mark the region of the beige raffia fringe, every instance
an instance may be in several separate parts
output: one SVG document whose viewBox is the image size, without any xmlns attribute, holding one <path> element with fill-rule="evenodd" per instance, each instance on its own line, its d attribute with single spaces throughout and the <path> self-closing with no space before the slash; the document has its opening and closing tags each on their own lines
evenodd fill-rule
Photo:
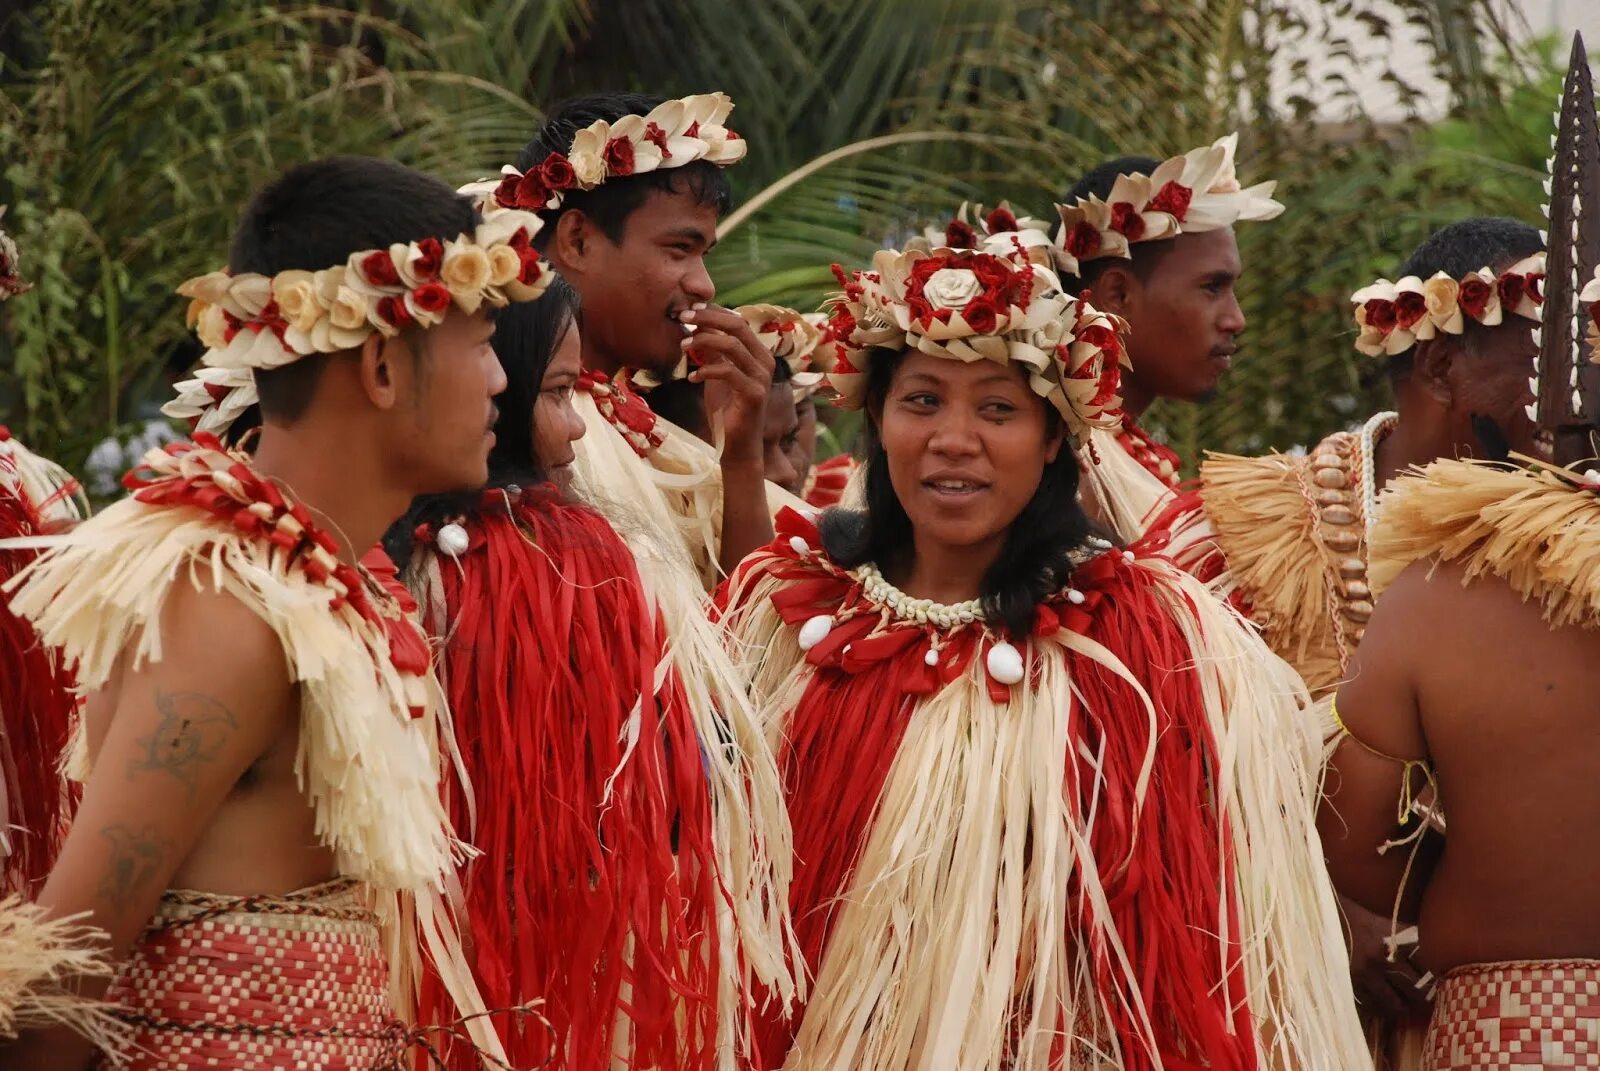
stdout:
<svg viewBox="0 0 1600 1071">
<path fill-rule="evenodd" d="M 70 533 L 45 542 L 49 551 L 8 584 L 13 612 L 32 620 L 42 639 L 77 664 L 79 685 L 87 694 L 101 688 L 124 652 L 135 667 L 162 660 L 160 619 L 169 592 L 179 583 L 233 596 L 275 630 L 302 701 L 296 773 L 315 810 L 318 836 L 335 852 L 339 872 L 372 885 L 386 930 L 396 1005 L 403 1015 L 413 999 L 418 934 L 464 1016 L 484 1011 L 442 894 L 463 850 L 448 827 L 438 789 L 441 774 L 440 729 L 446 715 L 436 680 L 404 677 L 393 665 L 383 628 L 364 621 L 348 602 L 334 610 L 332 588 L 312 580 L 265 539 L 246 534 L 196 509 L 153 506 L 128 497 Z M 500 1056 L 499 1040 L 486 1020 L 468 1025 L 479 1045 Z M 223 456 L 213 451 L 193 451 L 181 461 L 187 474 Z M 172 462 L 151 456 L 165 470 Z"/>
<path fill-rule="evenodd" d="M 1088 444 L 1079 451 L 1083 474 L 1080 486 L 1080 497 L 1090 516 L 1101 523 L 1123 543 L 1132 543 L 1145 534 L 1147 527 L 1174 497 L 1174 491 L 1127 453 L 1113 432 L 1094 429 Z"/>
<path fill-rule="evenodd" d="M 719 1044 L 725 1061 L 745 1049 L 744 1018 L 735 1012 L 756 980 L 787 1003 L 804 994 L 804 979 L 791 976 L 789 964 L 799 960 L 787 905 L 792 867 L 792 839 L 777 764 L 746 680 L 729 658 L 718 630 L 708 619 L 702 572 L 692 563 L 683 536 L 692 526 L 704 536 L 720 525 L 720 476 L 713 451 L 698 440 L 679 444 L 687 456 L 709 464 L 718 511 L 695 519 L 676 512 L 694 502 L 710 510 L 702 489 L 663 488 L 662 470 L 641 459 L 615 429 L 601 417 L 587 394 L 577 393 L 573 400 L 589 430 L 574 446 L 581 494 L 612 523 L 632 552 L 649 595 L 660 608 L 671 640 L 656 680 L 674 672 L 683 684 L 706 760 L 714 817 L 719 869 L 733 909 L 722 928 L 724 970 Z M 681 433 L 663 423 L 670 446 Z M 715 543 L 702 544 L 715 563 Z"/>
<path fill-rule="evenodd" d="M 20 442 L 14 439 L 0 440 L 0 486 L 14 478 L 24 498 L 40 507 L 44 521 L 53 527 L 70 527 L 89 515 L 88 501 L 78 481 L 63 467 L 29 450 Z"/>
<path fill-rule="evenodd" d="M 48 919 L 43 908 L 12 896 L 0 902 L 0 1039 L 15 1038 L 21 1030 L 63 1025 L 94 1043 L 109 1057 L 120 1051 L 131 1031 L 110 1014 L 107 1004 L 74 996 L 69 988 L 75 978 L 109 978 L 113 972 L 101 953 L 106 941 L 104 933 L 82 923 L 82 918 Z"/>
<path fill-rule="evenodd" d="M 1370 576 L 1375 592 L 1384 589 L 1412 562 L 1433 557 L 1462 564 L 1466 581 L 1486 574 L 1500 577 L 1525 598 L 1537 600 L 1552 627 L 1571 625 L 1600 629 L 1600 496 L 1576 472 L 1518 458 L 1528 466 L 1519 468 L 1479 461 L 1440 460 L 1390 483 L 1372 541 Z"/>
<path fill-rule="evenodd" d="M 1337 685 L 1343 674 L 1338 648 L 1331 635 L 1330 616 L 1336 578 L 1331 572 L 1311 504 L 1306 498 L 1304 460 L 1276 454 L 1255 458 L 1211 454 L 1201 467 L 1201 497 L 1234 585 L 1248 601 L 1253 619 L 1261 625 L 1271 648 L 1299 671 L 1314 695 Z"/>
<path fill-rule="evenodd" d="M 1083 897 L 1097 902 L 1104 920 L 1106 893 L 1090 844 L 1092 829 L 1074 816 L 1066 801 L 1067 725 L 1063 715 L 1077 703 L 1067 653 L 1102 663 L 1137 686 L 1137 672 L 1097 643 L 1063 631 L 1041 657 L 1036 687 L 1016 690 L 1004 708 L 989 699 L 981 658 L 964 675 L 921 703 L 896 755 L 850 884 L 841 896 L 828 952 L 817 968 L 811 1002 L 785 1068 L 792 1071 L 850 1068 L 860 1071 L 1047 1071 L 1061 1020 L 1101 1048 L 1096 1066 L 1123 1066 L 1100 1002 L 1089 957 L 1065 932 Z M 1216 744 L 1216 798 L 1231 827 L 1237 864 L 1238 934 L 1230 933 L 1226 918 L 1195 921 L 1241 943 L 1250 1006 L 1258 1022 L 1265 1068 L 1357 1068 L 1369 1062 L 1351 991 L 1341 926 L 1313 820 L 1321 742 L 1301 708 L 1308 699 L 1297 677 L 1239 618 L 1207 595 L 1199 582 L 1166 561 L 1147 561 L 1199 664 Z M 767 731 L 776 744 L 814 673 L 770 601 L 783 582 L 763 572 L 730 596 L 729 638 L 773 714 Z M 1131 980 L 1138 936 L 1108 930 L 1102 936 Z M 1004 1057 L 1011 1038 L 1019 1041 L 1014 1063 Z M 1154 1009 L 1134 1009 L 1148 1025 Z"/>
</svg>

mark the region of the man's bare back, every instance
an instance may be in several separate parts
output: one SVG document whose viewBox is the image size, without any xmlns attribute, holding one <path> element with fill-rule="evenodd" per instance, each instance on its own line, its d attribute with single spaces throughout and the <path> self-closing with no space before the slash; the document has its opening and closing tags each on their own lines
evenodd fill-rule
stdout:
<svg viewBox="0 0 1600 1071">
<path fill-rule="evenodd" d="M 1460 567 L 1423 561 L 1411 565 L 1388 590 L 1361 646 L 1350 681 L 1339 692 L 1339 714 L 1360 743 L 1394 757 L 1431 759 L 1449 832 L 1440 842 L 1436 835 L 1410 879 L 1404 918 L 1420 923 L 1419 959 L 1437 974 L 1463 964 L 1510 960 L 1600 956 L 1600 856 L 1589 849 L 1600 810 L 1600 634 L 1573 626 L 1550 629 L 1537 602 L 1526 602 L 1505 582 L 1489 575 L 1464 586 Z M 1373 910 L 1390 910 L 1409 849 L 1396 847 L 1380 858 L 1375 849 L 1395 831 L 1402 767 L 1346 739 L 1330 768 L 1322 827 L 1331 867 L 1341 887 Z"/>
</svg>

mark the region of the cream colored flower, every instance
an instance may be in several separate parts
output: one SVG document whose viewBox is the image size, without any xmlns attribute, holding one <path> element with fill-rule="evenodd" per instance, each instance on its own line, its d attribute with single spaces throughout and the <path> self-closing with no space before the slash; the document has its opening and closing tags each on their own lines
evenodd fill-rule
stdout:
<svg viewBox="0 0 1600 1071">
<path fill-rule="evenodd" d="M 1426 321 L 1438 331 L 1448 334 L 1461 334 L 1464 326 L 1464 317 L 1459 304 L 1459 284 L 1445 272 L 1439 272 L 1422 284 L 1422 292 L 1426 301 L 1427 315 Z M 1419 340 L 1425 337 L 1418 331 Z"/>
<path fill-rule="evenodd" d="M 272 291 L 281 315 L 290 325 L 303 332 L 309 332 L 324 312 L 316 292 L 313 273 L 300 270 L 289 270 L 280 273 L 272 279 Z"/>
<path fill-rule="evenodd" d="M 504 287 L 516 279 L 521 272 L 521 258 L 516 250 L 504 245 L 498 245 L 487 249 L 487 262 L 489 269 L 489 284 L 495 287 Z"/>
<path fill-rule="evenodd" d="M 371 304 L 366 296 L 347 285 L 339 284 L 328 309 L 328 320 L 333 328 L 346 331 L 365 330 L 369 325 L 369 311 Z"/>
<path fill-rule="evenodd" d="M 446 244 L 440 275 L 441 280 L 458 300 L 470 294 L 476 294 L 490 283 L 492 274 L 489 256 L 484 250 L 472 245 L 453 241 Z"/>
<path fill-rule="evenodd" d="M 192 321 L 196 327 L 199 340 L 209 349 L 220 349 L 226 345 L 227 324 L 223 309 L 219 306 L 206 303 L 197 298 L 191 305 Z"/>
<path fill-rule="evenodd" d="M 606 171 L 603 153 L 610 136 L 610 124 L 603 119 L 576 133 L 568 158 L 578 184 L 581 188 L 590 189 L 600 184 L 605 179 Z"/>
<path fill-rule="evenodd" d="M 975 274 L 968 269 L 946 268 L 933 273 L 926 281 L 923 293 L 925 298 L 933 308 L 961 310 L 982 291 L 982 285 Z"/>
</svg>

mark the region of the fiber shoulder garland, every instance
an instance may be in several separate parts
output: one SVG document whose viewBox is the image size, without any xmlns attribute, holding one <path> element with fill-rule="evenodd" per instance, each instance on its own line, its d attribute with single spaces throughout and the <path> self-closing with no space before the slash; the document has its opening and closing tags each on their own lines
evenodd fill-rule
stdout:
<svg viewBox="0 0 1600 1071">
<path fill-rule="evenodd" d="M 1571 625 L 1600 629 L 1600 498 L 1595 485 L 1574 470 L 1521 458 L 1526 467 L 1477 461 L 1440 460 L 1393 480 L 1383 494 L 1379 520 L 1372 539 L 1370 575 L 1374 589 L 1381 592 L 1412 562 L 1433 558 L 1461 563 L 1468 581 L 1484 574 L 1500 577 L 1526 599 L 1537 600 L 1552 627 Z"/>
<path fill-rule="evenodd" d="M 72 676 L 60 656 L 39 641 L 29 623 L 14 615 L 0 596 L 0 896 L 15 891 L 32 900 L 47 877 L 75 806 L 77 791 L 59 772 L 77 712 Z M 70 528 L 88 511 L 76 482 L 62 469 L 27 450 L 0 425 L 0 539 L 41 536 Z M 0 585 L 5 583 L 38 557 L 36 550 L 0 548 Z"/>
<path fill-rule="evenodd" d="M 1129 454 L 1116 433 L 1094 428 L 1087 445 L 1080 450 L 1081 494 L 1086 511 L 1124 543 L 1131 543 L 1142 537 L 1155 519 L 1174 497 L 1174 489 Z"/>
<path fill-rule="evenodd" d="M 948 629 L 902 620 L 864 597 L 860 577 L 829 562 L 812 523 L 786 512 L 776 544 L 746 561 L 720 595 L 731 642 L 749 660 L 756 688 L 769 698 L 795 830 L 794 915 L 814 993 L 801 1018 L 762 1024 L 765 1067 L 989 1071 L 1102 1066 L 1132 1069 L 1360 1067 L 1367 1059 L 1349 982 L 1341 927 L 1313 822 L 1320 740 L 1297 710 L 1306 698 L 1292 672 L 1194 579 L 1142 547 L 1099 555 L 1076 569 L 1070 590 L 1043 606 L 1023 647 L 1024 684 L 1002 685 L 984 667 L 996 637 L 980 622 Z M 827 636 L 803 653 L 798 629 L 818 615 L 832 619 Z"/>
<path fill-rule="evenodd" d="M 1225 564 L 1229 593 L 1212 584 L 1217 594 L 1235 593 L 1253 621 L 1260 625 L 1271 648 L 1298 670 L 1315 696 L 1335 687 L 1343 677 L 1356 640 L 1340 613 L 1344 585 L 1340 572 L 1350 573 L 1349 562 L 1362 563 L 1361 523 L 1329 531 L 1319 522 L 1318 494 L 1335 494 L 1347 510 L 1360 495 L 1347 494 L 1348 488 L 1321 488 L 1315 481 L 1309 458 L 1273 454 L 1252 458 L 1212 453 L 1201 467 L 1200 501 Z M 1341 432 L 1324 440 L 1312 454 L 1347 457 L 1355 448 L 1355 437 Z"/>
<path fill-rule="evenodd" d="M 466 870 L 466 899 L 480 988 L 491 1007 L 511 1007 L 538 998 L 555 1037 L 530 1022 L 501 1031 L 514 1068 L 541 1066 L 554 1055 L 568 1071 L 602 1071 L 607 1068 L 712 1069 L 735 1057 L 719 1047 L 718 1024 L 747 1018 L 739 949 L 720 947 L 719 921 L 738 882 L 724 871 L 734 856 L 758 859 L 768 846 L 755 842 L 732 854 L 719 848 L 705 763 L 716 764 L 730 781 L 745 777 L 742 758 L 723 740 L 700 741 L 689 696 L 671 663 L 663 616 L 646 596 L 632 557 L 608 522 L 586 507 L 561 502 L 548 490 L 488 493 L 465 526 L 471 543 L 455 560 L 432 550 L 432 532 L 418 532 L 429 619 L 443 643 L 442 674 L 455 720 L 457 741 L 477 801 L 457 787 L 447 791 L 451 819 L 483 853 Z M 476 1068 L 471 1052 L 452 1051 L 451 1068 Z"/>
<path fill-rule="evenodd" d="M 67 987 L 73 980 L 87 977 L 108 978 L 113 972 L 103 956 L 91 949 L 104 944 L 105 934 L 82 924 L 79 919 L 49 919 L 42 908 L 13 895 L 0 900 L 0 1042 L 16 1037 L 22 1030 L 63 1025 L 93 1042 L 103 1053 L 120 1052 L 131 1030 L 111 1015 L 107 1004 L 78 997 Z"/>
<path fill-rule="evenodd" d="M 125 652 L 136 667 L 162 658 L 159 619 L 168 594 L 178 582 L 230 594 L 275 630 L 302 698 L 297 775 L 317 814 L 318 834 L 335 853 L 340 872 L 374 886 L 389 936 L 396 1005 L 405 1010 L 416 967 L 412 920 L 464 1015 L 482 1010 L 440 895 L 458 853 L 439 796 L 442 698 L 432 677 L 426 638 L 383 580 L 337 560 L 337 543 L 314 526 L 309 511 L 252 471 L 245 455 L 225 452 L 214 436 L 197 435 L 194 444 L 179 442 L 151 452 L 124 481 L 133 494 L 51 544 L 51 549 L 8 584 L 12 607 L 75 666 L 84 692 L 100 689 Z M 468 1027 L 489 1052 L 499 1052 L 492 1030 L 477 1020 Z"/>
</svg>

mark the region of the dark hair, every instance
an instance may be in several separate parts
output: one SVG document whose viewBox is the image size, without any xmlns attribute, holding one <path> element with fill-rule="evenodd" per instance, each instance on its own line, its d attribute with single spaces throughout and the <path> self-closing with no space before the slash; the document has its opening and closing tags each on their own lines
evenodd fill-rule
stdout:
<svg viewBox="0 0 1600 1071">
<path fill-rule="evenodd" d="M 672 380 L 648 391 L 648 402 L 651 409 L 657 416 L 698 437 L 705 438 L 709 431 L 704 405 L 704 385 L 684 378 Z"/>
<path fill-rule="evenodd" d="M 474 230 L 479 218 L 470 201 L 437 179 L 388 160 L 364 157 L 336 156 L 297 165 L 257 192 L 242 215 L 231 244 L 228 267 L 235 273 L 258 273 L 269 277 L 290 269 L 317 271 L 343 264 L 353 253 L 432 237 L 447 241 Z M 254 372 L 263 413 L 291 422 L 304 414 L 328 356 L 314 353 L 275 370 Z"/>
<path fill-rule="evenodd" d="M 1456 281 L 1486 266 L 1499 272 L 1517 261 L 1545 249 L 1537 228 L 1512 219 L 1497 217 L 1472 217 L 1443 227 L 1428 237 L 1399 268 L 1396 278 L 1415 276 L 1425 280 L 1441 271 Z M 1411 373 L 1415 351 L 1415 346 L 1389 357 L 1385 367 L 1392 384 L 1405 380 Z M 1487 328 L 1467 317 L 1461 337 L 1462 347 L 1469 353 L 1477 353 Z"/>
<path fill-rule="evenodd" d="M 543 483 L 545 476 L 534 449 L 534 411 L 551 358 L 576 318 L 578 297 L 567 281 L 556 275 L 543 295 L 535 301 L 510 304 L 496 314 L 493 344 L 506 375 L 507 387 L 496 399 L 499 412 L 494 429 L 496 441 L 488 460 L 490 488 Z M 454 515 L 472 513 L 481 497 L 478 491 L 425 495 L 415 500 L 405 516 L 395 523 L 384 537 L 384 546 L 394 561 L 404 567 L 412 555 L 415 529 L 422 524 L 435 525 Z"/>
<path fill-rule="evenodd" d="M 1030 633 L 1038 605 L 1064 587 L 1073 569 L 1072 554 L 1086 543 L 1092 527 L 1078 500 L 1079 471 L 1076 453 L 1065 443 L 1054 461 L 1046 464 L 1037 490 L 1007 531 L 1000 555 L 982 577 L 980 592 L 987 621 L 1018 639 Z M 823 514 L 820 526 L 822 542 L 830 558 L 849 569 L 871 562 L 883 569 L 914 546 L 912 524 L 891 483 L 886 455 L 873 420 L 864 425 L 865 461 L 864 510 L 830 509 Z M 881 412 L 893 375 L 907 354 L 880 351 L 869 361 L 867 393 L 869 411 Z M 1042 399 L 1053 431 L 1061 417 Z"/>
<path fill-rule="evenodd" d="M 793 370 L 787 361 L 783 359 L 775 359 L 772 380 L 773 385 L 792 382 L 794 374 Z"/>
<path fill-rule="evenodd" d="M 1063 196 L 1062 203 L 1073 206 L 1081 199 L 1097 197 L 1103 201 L 1108 199 L 1117 178 L 1127 174 L 1151 175 L 1161 164 L 1151 157 L 1130 155 L 1108 160 L 1094 167 L 1075 182 Z M 1159 262 L 1172 247 L 1170 242 L 1153 241 L 1130 244 L 1130 259 L 1107 257 L 1090 260 L 1082 264 L 1076 286 L 1066 286 L 1069 292 L 1094 285 L 1106 269 L 1115 266 L 1127 268 L 1141 281 L 1146 281 Z"/>
<path fill-rule="evenodd" d="M 627 220 L 652 191 L 688 192 L 698 205 L 714 209 L 719 216 L 729 210 L 733 192 L 723 169 L 702 159 L 681 167 L 658 169 L 633 176 L 609 179 L 591 191 L 568 190 L 559 208 L 541 214 L 546 223 L 535 243 L 548 242 L 562 213 L 573 208 L 582 209 L 614 244 L 622 243 Z M 540 166 L 551 153 L 567 153 L 578 131 L 602 120 L 613 123 L 627 115 L 644 115 L 663 102 L 664 98 L 634 93 L 610 92 L 571 98 L 552 108 L 544 124 L 520 154 L 515 164 L 522 172 Z"/>
</svg>

